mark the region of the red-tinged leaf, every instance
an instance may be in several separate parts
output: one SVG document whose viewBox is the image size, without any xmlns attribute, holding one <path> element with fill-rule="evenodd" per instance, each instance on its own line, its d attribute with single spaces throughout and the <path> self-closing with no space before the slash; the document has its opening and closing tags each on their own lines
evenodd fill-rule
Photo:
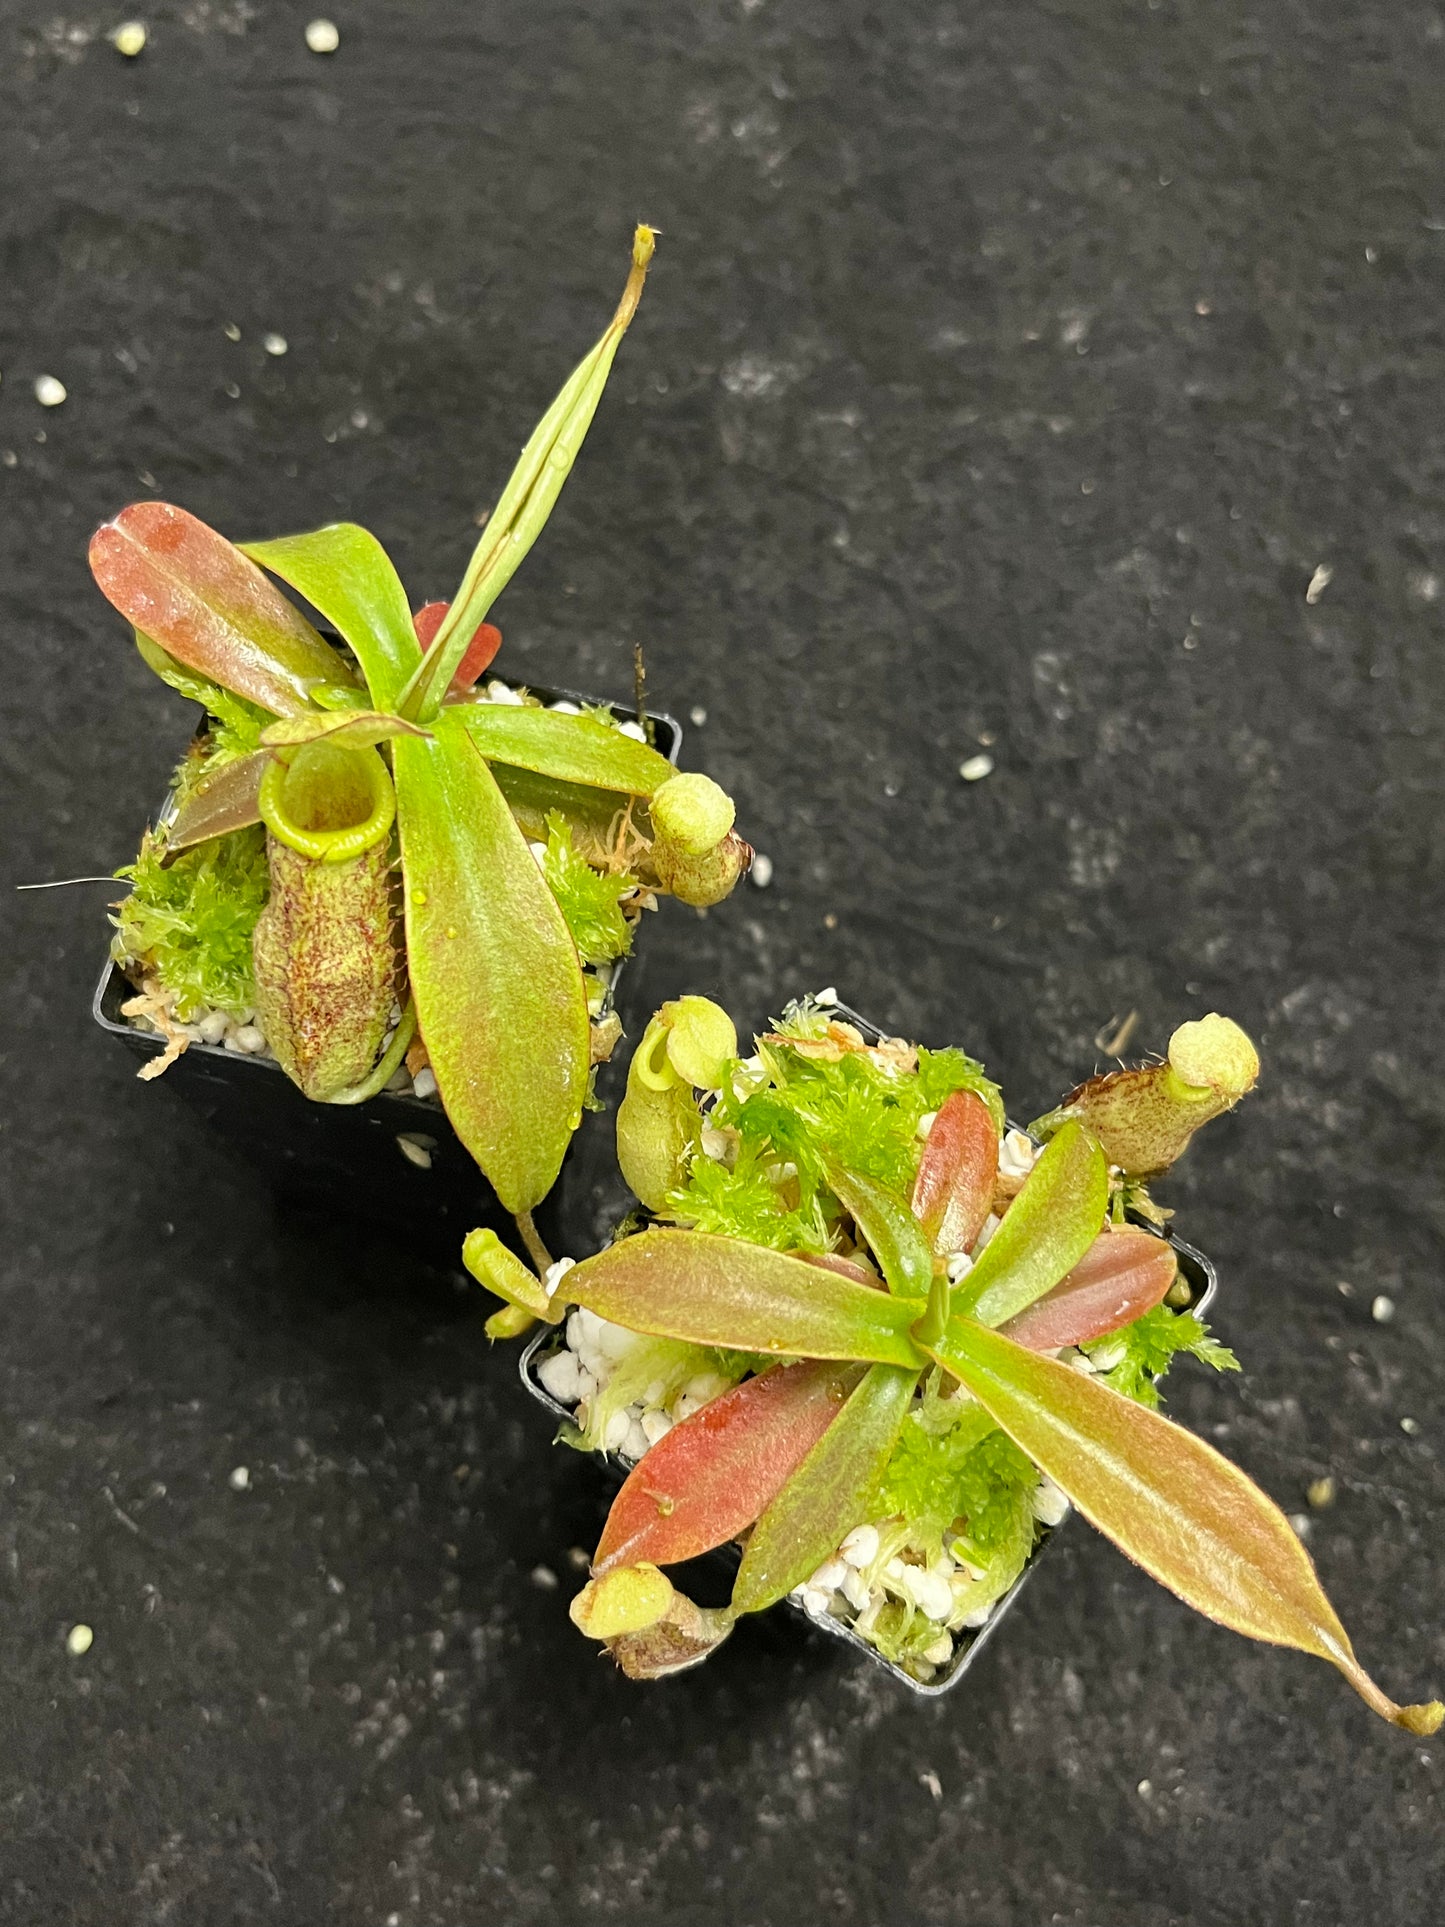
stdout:
<svg viewBox="0 0 1445 1927">
<path fill-rule="evenodd" d="M 762 1610 L 788 1594 L 832 1554 L 849 1531 L 863 1521 L 865 1506 L 896 1443 L 918 1382 L 918 1371 L 875 1364 L 850 1396 L 841 1414 L 820 1438 L 760 1518 L 749 1539 L 733 1590 L 732 1606 L 739 1613 Z"/>
<path fill-rule="evenodd" d="M 1364 1672 L 1296 1534 L 1283 1514 L 1240 1470 L 1195 1436 L 1083 1374 L 969 1321 L 954 1319 L 932 1355 L 967 1387 L 999 1425 L 1092 1522 L 1145 1570 L 1197 1610 L 1246 1636 L 1310 1653 L 1334 1663 L 1376 1713 L 1419 1734 L 1434 1732 L 1445 1715 L 1440 1703 L 1397 1707 Z"/>
<path fill-rule="evenodd" d="M 396 571 L 378 539 L 357 524 L 337 523 L 300 535 L 241 545 L 243 552 L 288 583 L 330 622 L 347 642 L 361 665 L 375 708 L 393 708 L 396 695 L 420 659 L 406 595 Z"/>
<path fill-rule="evenodd" d="M 549 778 L 647 798 L 678 773 L 663 755 L 591 716 L 566 714 L 536 707 L 463 702 L 452 707 L 453 714 L 488 760 L 532 771 Z"/>
<path fill-rule="evenodd" d="M 261 781 L 272 759 L 268 751 L 260 750 L 206 773 L 195 784 L 166 829 L 165 857 L 167 861 L 189 848 L 215 837 L 261 821 L 258 799 Z"/>
<path fill-rule="evenodd" d="M 392 747 L 405 885 L 408 968 L 421 1032 L 445 1109 L 458 1135 L 512 1213 L 531 1209 L 549 1190 L 579 1119 L 587 1086 L 590 1030 L 582 975 L 572 938 L 531 851 L 482 757 L 447 709 L 435 720 L 433 741 L 401 736 Z"/>
<path fill-rule="evenodd" d="M 919 1224 L 907 1207 L 876 1181 L 832 1163 L 828 1167 L 828 1184 L 850 1215 L 872 1251 L 892 1291 L 906 1297 L 927 1298 L 933 1275 L 932 1252 Z"/>
<path fill-rule="evenodd" d="M 768 1371 L 715 1398 L 666 1434 L 636 1465 L 613 1502 L 593 1563 L 594 1575 L 645 1561 L 661 1566 L 688 1560 L 727 1542 L 756 1521 L 840 1411 L 861 1370 L 832 1362 L 809 1361 Z"/>
<path fill-rule="evenodd" d="M 735 1239 L 695 1231 L 655 1228 L 624 1239 L 569 1271 L 565 1285 L 571 1298 L 605 1318 L 636 1331 L 774 1355 L 919 1366 L 922 1358 L 908 1331 L 923 1311 L 922 1302 L 901 1299 L 789 1256 Z"/>
<path fill-rule="evenodd" d="M 949 1096 L 936 1114 L 924 1146 L 914 1186 L 912 1208 L 938 1256 L 945 1257 L 970 1250 L 989 1213 L 997 1177 L 999 1138 L 987 1106 L 973 1091 L 956 1091 Z"/>
<path fill-rule="evenodd" d="M 95 533 L 88 554 L 95 579 L 110 601 L 138 628 L 177 661 L 279 716 L 305 708 L 314 685 L 355 683 L 351 670 L 249 558 L 198 518 L 163 502 L 133 503 Z"/>
<path fill-rule="evenodd" d="M 476 629 L 449 687 L 449 693 L 459 694 L 471 688 L 494 660 L 502 644 L 502 632 L 491 623 L 483 622 Z M 450 607 L 447 601 L 432 601 L 417 611 L 413 619 L 416 636 L 424 651 L 429 649 Z"/>
<path fill-rule="evenodd" d="M 1177 1276 L 1177 1259 L 1168 1242 L 1139 1228 L 1106 1228 L 1064 1279 L 1000 1329 L 1017 1343 L 1038 1351 L 1055 1351 L 1064 1346 L 1085 1344 L 1127 1325 L 1162 1302 Z"/>
<path fill-rule="evenodd" d="M 1108 1171 L 1102 1152 L 1081 1125 L 1066 1123 L 1045 1149 L 954 1298 L 954 1310 L 993 1327 L 1020 1313 L 1065 1276 L 1082 1258 L 1102 1226 L 1108 1199 Z"/>
</svg>

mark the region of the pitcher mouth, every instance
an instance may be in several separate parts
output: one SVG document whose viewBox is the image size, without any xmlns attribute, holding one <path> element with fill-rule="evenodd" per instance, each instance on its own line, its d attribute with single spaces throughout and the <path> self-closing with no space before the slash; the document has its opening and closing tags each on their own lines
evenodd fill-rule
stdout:
<svg viewBox="0 0 1445 1927">
<path fill-rule="evenodd" d="M 391 776 L 376 749 L 355 751 L 319 741 L 273 759 L 262 777 L 258 799 L 259 814 L 270 832 L 287 847 L 318 862 L 339 863 L 356 858 L 388 837 L 397 811 Z"/>
</svg>

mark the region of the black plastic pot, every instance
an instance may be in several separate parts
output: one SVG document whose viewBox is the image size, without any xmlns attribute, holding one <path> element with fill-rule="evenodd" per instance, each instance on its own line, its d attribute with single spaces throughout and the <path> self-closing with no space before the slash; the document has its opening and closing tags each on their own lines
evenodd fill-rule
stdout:
<svg viewBox="0 0 1445 1927">
<path fill-rule="evenodd" d="M 438 1100 L 385 1092 L 354 1108 L 310 1102 L 274 1061 L 193 1042 L 156 1082 L 189 1101 L 227 1143 L 262 1169 L 284 1202 L 309 1210 L 342 1213 L 404 1236 L 411 1248 L 456 1267 L 462 1239 L 475 1225 L 489 1225 L 515 1243 L 515 1226 L 455 1134 Z M 598 1195 L 607 1195 L 604 1175 L 610 1160 L 611 1118 L 585 1112 L 552 1192 L 534 1216 L 544 1240 L 555 1250 L 587 1250 L 597 1240 Z M 154 1057 L 165 1047 L 161 1036 L 137 1028 L 120 1014 L 134 987 L 115 963 L 107 959 L 93 999 L 94 1020 L 140 1058 Z M 658 751 L 676 763 L 682 740 L 682 728 L 672 717 L 649 712 Z M 597 1093 L 605 1104 L 621 1095 L 621 1065 L 601 1066 Z M 545 701 L 597 702 L 569 690 L 534 690 Z M 613 1005 L 627 970 L 613 966 Z M 631 720 L 634 711 L 613 703 L 614 713 Z"/>
<path fill-rule="evenodd" d="M 791 1599 L 784 1603 L 808 1625 L 854 1649 L 911 1692 L 923 1697 L 937 1697 L 952 1690 L 968 1671 L 1022 1591 L 1054 1537 L 1070 1522 L 1067 1518 L 1058 1527 L 1044 1528 L 1026 1567 L 1011 1589 L 996 1603 L 985 1625 L 972 1632 L 956 1634 L 954 1653 L 945 1670 L 924 1683 L 890 1661 L 843 1622 L 829 1617 L 815 1617 Z M 537 1375 L 537 1367 L 564 1341 L 562 1327 L 543 1326 L 522 1351 L 519 1367 L 525 1389 L 560 1422 L 570 1421 L 572 1413 L 546 1390 Z M 1214 1266 L 1204 1254 L 1171 1233 L 1166 1239 L 1177 1255 L 1180 1277 L 1192 1294 L 1185 1309 L 1202 1315 L 1215 1298 L 1218 1282 Z M 599 1461 L 599 1469 L 614 1485 L 620 1485 L 632 1462 L 598 1453 L 587 1455 Z M 877 1042 L 884 1033 L 846 1006 L 837 1006 L 837 1017 L 855 1026 L 870 1042 Z M 721 1564 L 735 1567 L 740 1553 L 731 1545 L 709 1556 Z"/>
</svg>

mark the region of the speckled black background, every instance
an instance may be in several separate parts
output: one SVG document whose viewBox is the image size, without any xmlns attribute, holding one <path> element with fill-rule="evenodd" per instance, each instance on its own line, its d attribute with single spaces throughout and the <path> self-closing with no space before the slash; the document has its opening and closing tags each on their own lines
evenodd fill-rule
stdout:
<svg viewBox="0 0 1445 1927">
<path fill-rule="evenodd" d="M 449 593 L 517 444 L 616 299 L 634 218 L 665 231 L 644 305 L 563 506 L 499 610 L 512 672 L 627 694 L 630 641 L 645 639 L 658 700 L 708 712 L 688 751 L 733 789 L 776 878 L 706 918 L 662 914 L 636 992 L 712 991 L 750 1024 L 792 991 L 830 983 L 890 1027 L 978 1049 L 1028 1115 L 1094 1063 L 1112 1021 L 1137 1008 L 1139 1050 L 1215 1005 L 1255 1031 L 1267 1066 L 1259 1094 L 1180 1169 L 1170 1197 L 1225 1274 L 1219 1323 L 1248 1363 L 1242 1381 L 1182 1373 L 1173 1409 L 1225 1445 L 1292 1511 L 1326 1471 L 1340 1488 L 1310 1542 L 1366 1661 L 1403 1697 L 1445 1687 L 1440 1612 L 1441 616 L 1445 561 L 1443 19 L 1426 3 L 930 0 L 337 1 L 338 54 L 307 53 L 304 6 L 233 0 L 156 6 L 146 55 L 127 65 L 100 36 L 121 14 L 0 4 L 0 619 L 7 880 L 88 874 L 123 861 L 190 722 L 135 658 L 84 570 L 89 528 L 128 499 L 156 492 L 243 538 L 351 515 L 383 536 L 417 597 Z M 476 1299 L 365 1233 L 295 1224 L 88 1020 L 103 891 L 6 895 L 0 1466 L 0 1919 L 22 1923 L 892 1923 L 1421 1923 L 1436 1916 L 1445 1750 L 1378 1725 L 1323 1665 L 1247 1644 L 1197 1621 L 1082 1527 L 1071 1529 L 964 1691 L 923 1705 L 778 1617 L 745 1629 L 703 1673 L 651 1690 L 616 1679 L 567 1625 L 568 1549 L 593 1538 L 602 1495 L 480 1341 Z M 989 735 L 997 769 L 972 787 L 956 771 Z M 70 390 L 49 413 L 32 396 L 42 372 Z M 97 1635 L 82 1661 L 63 1642 L 77 1619 Z"/>
</svg>

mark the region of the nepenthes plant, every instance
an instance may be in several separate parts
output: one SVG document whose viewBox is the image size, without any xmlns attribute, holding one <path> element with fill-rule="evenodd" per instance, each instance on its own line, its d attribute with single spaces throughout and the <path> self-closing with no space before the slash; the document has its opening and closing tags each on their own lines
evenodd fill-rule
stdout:
<svg viewBox="0 0 1445 1927">
<path fill-rule="evenodd" d="M 809 1612 L 838 1619 L 917 1680 L 929 1680 L 1017 1581 L 1041 1533 L 1074 1507 L 1184 1602 L 1233 1630 L 1330 1660 L 1378 1714 L 1421 1735 L 1440 1727 L 1441 1704 L 1395 1705 L 1363 1670 L 1290 1521 L 1232 1463 L 1159 1412 L 1158 1380 L 1180 1353 L 1229 1369 L 1236 1363 L 1195 1314 L 1145 1184 L 1172 1164 L 1198 1128 L 1253 1088 L 1259 1060 L 1243 1030 L 1215 1014 L 1179 1027 L 1162 1062 L 1089 1080 L 1026 1133 L 1006 1128 L 1000 1092 L 968 1056 L 864 1036 L 817 1006 L 795 1005 L 744 1061 L 723 1011 L 690 997 L 660 1011 L 634 1056 L 618 1127 L 622 1165 L 654 1221 L 579 1264 L 537 1280 L 484 1230 L 467 1241 L 470 1269 L 509 1304 L 499 1319 L 545 1319 L 566 1336 L 538 1368 L 550 1393 L 573 1410 L 572 1442 L 634 1461 L 612 1507 L 572 1618 L 634 1677 L 655 1678 L 699 1662 L 740 1619 L 793 1595 Z M 662 1570 L 732 1542 L 742 1549 L 728 1605 L 699 1607 Z"/>
<path fill-rule="evenodd" d="M 212 725 L 179 774 L 172 819 L 143 846 L 119 920 L 118 956 L 150 984 L 140 1003 L 182 1049 L 200 1011 L 254 1015 L 254 1031 L 308 1098 L 337 1105 L 365 1101 L 421 1049 L 453 1127 L 527 1236 L 530 1211 L 550 1188 L 588 1096 L 590 1070 L 618 1034 L 595 975 L 628 949 L 633 921 L 659 891 L 703 907 L 724 898 L 751 860 L 726 795 L 702 774 L 678 774 L 638 725 L 567 702 L 546 707 L 503 685 L 477 686 L 502 639 L 486 617 L 544 525 L 577 456 L 641 293 L 655 238 L 638 228 L 625 293 L 610 324 L 546 411 L 494 507 L 454 599 L 413 611 L 394 566 L 373 534 L 350 522 L 238 547 L 183 510 L 157 501 L 133 504 L 96 532 L 89 555 L 96 582 L 133 626 L 141 656 L 166 682 L 204 706 Z M 271 580 L 285 582 L 337 633 L 333 644 Z"/>
</svg>

